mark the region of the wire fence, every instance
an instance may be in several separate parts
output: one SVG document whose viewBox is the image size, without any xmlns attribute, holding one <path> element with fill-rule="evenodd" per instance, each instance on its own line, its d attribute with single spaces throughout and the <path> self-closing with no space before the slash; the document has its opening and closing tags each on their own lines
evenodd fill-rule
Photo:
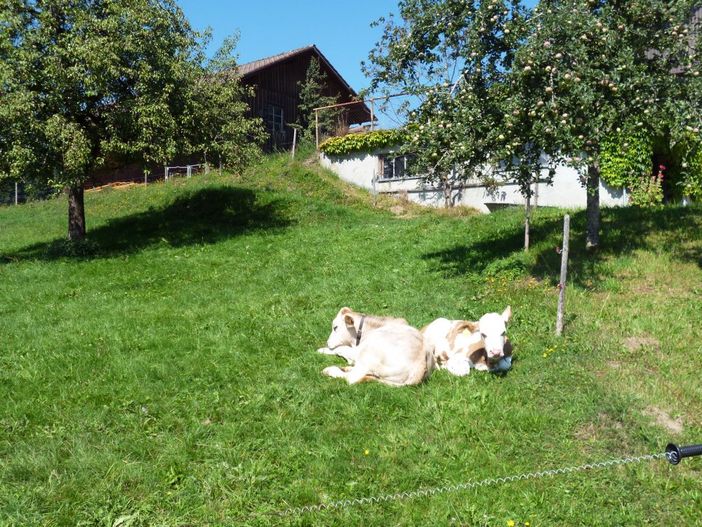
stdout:
<svg viewBox="0 0 702 527">
<path fill-rule="evenodd" d="M 175 177 L 184 177 L 189 178 L 196 174 L 203 173 L 207 173 L 210 167 L 206 164 L 188 164 L 190 165 L 178 166 L 168 166 L 164 167 L 164 179 L 167 181 Z"/>
<path fill-rule="evenodd" d="M 30 201 L 41 200 L 49 198 L 57 193 L 56 189 L 52 188 L 48 186 L 44 187 L 33 185 L 27 185 L 18 181 L 3 181 L 0 185 L 0 205 L 16 205 Z"/>
<path fill-rule="evenodd" d="M 666 459 L 673 464 L 677 464 L 681 460 L 680 450 L 696 448 L 698 452 L 681 456 L 700 455 L 702 447 L 684 447 L 680 449 L 673 445 L 669 445 L 666 452 L 638 456 L 626 457 L 579 465 L 513 475 L 466 482 L 438 487 L 426 488 L 374 496 L 358 497 L 305 506 L 292 507 L 267 514 L 282 517 L 297 516 L 322 512 L 340 510 L 359 506 L 379 504 L 419 498 L 428 498 L 439 495 L 488 487 L 547 477 L 551 477 L 614 467 L 657 460 Z"/>
<path fill-rule="evenodd" d="M 100 176 L 85 182 L 84 186 L 86 190 L 97 189 L 108 186 L 122 186 L 126 184 L 147 184 L 159 181 L 167 181 L 180 177 L 189 178 L 199 174 L 208 173 L 210 168 L 208 164 L 200 163 L 177 166 L 164 166 L 163 171 L 144 172 L 140 174 L 136 174 L 132 171 L 118 173 L 111 177 L 104 179 Z M 55 188 L 47 186 L 43 187 L 33 184 L 26 184 L 20 181 L 1 181 L 0 186 L 0 205 L 16 205 L 25 203 L 30 201 L 43 200 L 54 196 L 61 192 Z"/>
<path fill-rule="evenodd" d="M 8 205 L 11 204 L 18 204 L 26 201 L 27 198 L 24 186 L 18 182 L 7 182 L 2 185 L 2 189 L 0 191 L 0 204 Z"/>
</svg>

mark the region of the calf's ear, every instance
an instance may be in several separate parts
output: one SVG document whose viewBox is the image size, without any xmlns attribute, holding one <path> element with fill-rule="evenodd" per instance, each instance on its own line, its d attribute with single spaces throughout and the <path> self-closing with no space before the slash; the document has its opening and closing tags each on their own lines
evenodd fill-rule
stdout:
<svg viewBox="0 0 702 527">
<path fill-rule="evenodd" d="M 353 317 L 347 314 L 347 315 L 344 316 L 345 323 L 347 326 L 348 327 L 354 327 L 354 321 Z"/>
<path fill-rule="evenodd" d="M 511 306 L 507 306 L 506 308 L 501 315 L 505 323 L 509 322 L 512 316 L 512 311 Z"/>
<path fill-rule="evenodd" d="M 338 315 L 345 315 L 352 312 L 352 310 L 348 307 L 342 307 L 339 312 Z"/>
</svg>

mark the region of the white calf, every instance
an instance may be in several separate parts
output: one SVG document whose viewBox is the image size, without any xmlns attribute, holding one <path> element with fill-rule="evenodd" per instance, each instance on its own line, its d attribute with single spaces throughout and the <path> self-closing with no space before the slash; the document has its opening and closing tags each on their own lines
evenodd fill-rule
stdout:
<svg viewBox="0 0 702 527">
<path fill-rule="evenodd" d="M 350 385 L 367 381 L 375 381 L 394 386 L 417 385 L 429 376 L 434 366 L 433 356 L 430 349 L 426 349 L 422 335 L 418 330 L 408 325 L 404 319 L 395 319 L 387 317 L 375 317 L 354 312 L 349 307 L 343 307 L 332 322 L 332 330 L 325 348 L 321 348 L 317 351 L 324 354 L 338 355 L 346 359 L 351 366 L 342 368 L 335 366 L 325 368 L 322 373 L 331 377 L 344 378 Z"/>
<path fill-rule="evenodd" d="M 462 320 L 450 320 L 443 318 L 438 319 L 422 329 L 426 344 L 432 351 L 437 367 L 447 369 L 455 375 L 469 375 L 471 367 L 478 370 L 498 372 L 510 370 L 512 358 L 512 346 L 506 336 L 506 324 L 513 314 L 509 305 L 502 314 L 494 313 L 489 313 L 485 315 L 477 322 Z"/>
</svg>

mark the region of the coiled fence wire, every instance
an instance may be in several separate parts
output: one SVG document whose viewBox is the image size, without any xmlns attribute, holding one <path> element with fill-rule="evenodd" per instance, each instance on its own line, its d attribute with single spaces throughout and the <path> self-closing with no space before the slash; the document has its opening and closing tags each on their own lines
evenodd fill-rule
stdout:
<svg viewBox="0 0 702 527">
<path fill-rule="evenodd" d="M 444 494 L 535 479 L 544 477 L 570 474 L 578 472 L 657 460 L 670 457 L 668 453 L 653 454 L 631 457 L 627 457 L 574 466 L 508 476 L 461 483 L 439 487 L 420 489 L 376 496 L 353 498 L 306 506 L 294 507 L 278 511 L 275 515 L 282 516 L 296 516 L 324 511 L 345 509 L 357 506 L 377 504 L 419 498 L 427 498 Z"/>
</svg>

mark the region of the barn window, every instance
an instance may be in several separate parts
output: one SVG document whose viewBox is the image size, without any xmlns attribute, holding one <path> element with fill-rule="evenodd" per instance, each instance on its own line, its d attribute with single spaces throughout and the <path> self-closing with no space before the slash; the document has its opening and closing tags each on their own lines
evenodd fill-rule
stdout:
<svg viewBox="0 0 702 527">
<path fill-rule="evenodd" d="M 263 115 L 263 119 L 269 131 L 274 132 L 284 132 L 284 123 L 283 108 L 271 104 L 264 106 Z"/>
<path fill-rule="evenodd" d="M 410 172 L 414 156 L 410 155 L 396 155 L 388 154 L 381 157 L 382 175 L 382 179 L 400 179 L 412 176 Z"/>
</svg>

